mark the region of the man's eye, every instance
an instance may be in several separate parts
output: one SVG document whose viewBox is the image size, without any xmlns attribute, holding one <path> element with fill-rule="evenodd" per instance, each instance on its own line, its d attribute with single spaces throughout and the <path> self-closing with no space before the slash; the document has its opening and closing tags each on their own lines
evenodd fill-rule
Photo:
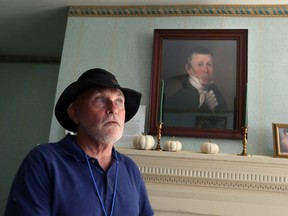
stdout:
<svg viewBox="0 0 288 216">
<path fill-rule="evenodd" d="M 122 99 L 117 99 L 116 102 L 119 106 L 120 105 L 124 104 L 124 100 Z"/>
<path fill-rule="evenodd" d="M 124 108 L 124 100 L 122 99 L 118 99 L 115 101 L 118 107 Z"/>
<path fill-rule="evenodd" d="M 105 99 L 102 97 L 97 97 L 96 96 L 95 101 L 101 103 L 105 102 Z"/>
</svg>

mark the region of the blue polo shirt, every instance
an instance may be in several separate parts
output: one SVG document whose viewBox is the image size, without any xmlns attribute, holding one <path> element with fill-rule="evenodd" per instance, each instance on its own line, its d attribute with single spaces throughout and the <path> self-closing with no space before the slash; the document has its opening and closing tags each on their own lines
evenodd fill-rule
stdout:
<svg viewBox="0 0 288 216">
<path fill-rule="evenodd" d="M 56 143 L 42 144 L 34 148 L 23 161 L 14 179 L 6 207 L 5 216 L 105 216 L 102 206 L 96 192 L 86 159 L 84 151 L 74 141 L 73 135 L 68 134 L 65 138 Z M 153 215 L 153 211 L 150 205 L 143 179 L 136 164 L 128 157 L 118 152 L 113 148 L 112 155 L 113 157 L 111 166 L 107 172 L 103 170 L 96 159 L 92 158 L 88 159 L 91 169 L 108 216 L 110 215 L 113 198 L 117 166 L 118 166 L 118 182 L 116 188 L 116 192 L 113 216 L 134 216 L 141 215 L 149 216 Z"/>
</svg>

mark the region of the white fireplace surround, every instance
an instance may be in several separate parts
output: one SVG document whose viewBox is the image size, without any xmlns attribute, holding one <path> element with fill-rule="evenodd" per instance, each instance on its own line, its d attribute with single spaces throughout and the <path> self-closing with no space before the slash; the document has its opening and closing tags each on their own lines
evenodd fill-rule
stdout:
<svg viewBox="0 0 288 216">
<path fill-rule="evenodd" d="M 201 216 L 214 216 L 218 215 L 225 216 L 259 216 L 272 216 L 288 215 L 288 159 L 249 155 L 250 156 L 242 156 L 223 154 L 206 154 L 184 151 L 176 152 L 172 152 L 149 150 L 140 150 L 124 148 L 116 148 L 121 152 L 132 158 L 137 164 L 142 174 L 145 181 L 151 203 L 155 211 L 155 215 L 166 216 L 182 216 L 186 215 Z"/>
</svg>

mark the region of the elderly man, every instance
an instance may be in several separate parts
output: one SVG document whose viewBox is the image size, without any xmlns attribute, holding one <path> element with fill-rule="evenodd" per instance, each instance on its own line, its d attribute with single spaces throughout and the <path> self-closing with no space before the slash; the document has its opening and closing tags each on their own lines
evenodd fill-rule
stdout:
<svg viewBox="0 0 288 216">
<path fill-rule="evenodd" d="M 79 79 L 68 86 L 61 95 L 57 102 L 55 109 L 55 115 L 60 124 L 67 130 L 78 134 L 74 135 L 69 134 L 57 143 L 42 144 L 36 147 L 27 155 L 18 171 L 13 183 L 5 212 L 6 216 L 37 215 L 46 216 L 50 215 L 73 216 L 102 216 L 114 215 L 120 216 L 153 215 L 153 211 L 150 205 L 143 179 L 135 163 L 128 157 L 116 151 L 113 145 L 122 136 L 125 122 L 129 121 L 136 113 L 140 105 L 141 94 L 131 89 L 120 87 L 114 75 L 102 69 L 91 69 L 82 74 Z"/>
</svg>

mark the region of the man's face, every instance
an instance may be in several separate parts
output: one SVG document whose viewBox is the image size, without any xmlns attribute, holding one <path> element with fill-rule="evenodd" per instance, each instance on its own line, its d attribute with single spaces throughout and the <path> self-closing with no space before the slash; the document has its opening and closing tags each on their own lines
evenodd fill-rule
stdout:
<svg viewBox="0 0 288 216">
<path fill-rule="evenodd" d="M 193 54 L 191 60 L 190 64 L 186 64 L 186 70 L 189 75 L 192 75 L 198 78 L 202 85 L 206 85 L 210 83 L 211 80 L 213 80 L 214 69 L 213 64 L 213 59 L 211 55 L 209 54 Z"/>
<path fill-rule="evenodd" d="M 125 100 L 124 96 L 121 90 L 117 89 L 103 88 L 101 89 L 91 89 L 83 94 L 74 102 L 73 106 L 75 106 L 75 116 L 74 121 L 78 126 L 78 135 L 83 135 L 87 137 L 91 138 L 95 141 L 102 144 L 112 144 L 121 138 L 124 129 L 125 115 L 125 105 L 124 107 Z"/>
</svg>

